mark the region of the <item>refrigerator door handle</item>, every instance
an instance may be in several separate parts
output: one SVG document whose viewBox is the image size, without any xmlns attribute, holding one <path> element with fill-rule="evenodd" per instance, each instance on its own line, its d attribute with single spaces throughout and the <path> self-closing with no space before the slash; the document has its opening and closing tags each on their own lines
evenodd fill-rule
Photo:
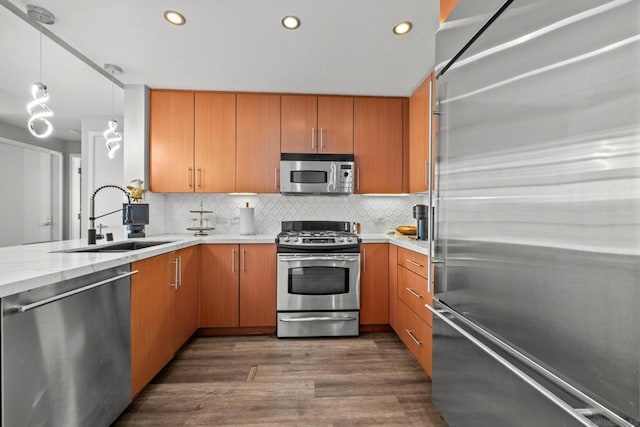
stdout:
<svg viewBox="0 0 640 427">
<path fill-rule="evenodd" d="M 434 297 L 432 306 L 425 303 L 425 307 L 446 324 L 483 351 L 526 383 L 532 387 L 583 425 L 592 427 L 598 426 L 586 417 L 588 416 L 601 415 L 621 426 L 628 427 L 634 427 L 630 423 L 570 385 L 510 346 L 498 338 L 452 310 L 447 309 L 444 304 Z M 450 319 L 449 317 L 455 318 L 507 352 L 516 359 L 533 369 L 543 377 L 592 407 L 586 408 L 574 408 L 568 404 L 493 350 Z M 442 307 L 436 309 L 436 304 Z"/>
</svg>

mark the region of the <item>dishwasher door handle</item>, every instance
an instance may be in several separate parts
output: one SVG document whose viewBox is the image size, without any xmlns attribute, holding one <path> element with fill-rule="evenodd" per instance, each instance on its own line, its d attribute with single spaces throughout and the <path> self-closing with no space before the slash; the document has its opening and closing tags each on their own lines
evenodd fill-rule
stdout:
<svg viewBox="0 0 640 427">
<path fill-rule="evenodd" d="M 12 309 L 17 312 L 23 313 L 47 304 L 87 291 L 124 278 L 129 277 L 139 272 L 135 270 L 130 272 L 125 273 L 79 288 L 53 296 L 30 304 L 13 306 Z"/>
</svg>

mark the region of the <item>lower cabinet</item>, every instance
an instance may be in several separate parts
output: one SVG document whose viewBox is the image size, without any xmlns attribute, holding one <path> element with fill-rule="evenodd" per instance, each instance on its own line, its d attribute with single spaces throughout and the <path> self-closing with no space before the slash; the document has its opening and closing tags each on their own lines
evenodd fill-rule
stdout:
<svg viewBox="0 0 640 427">
<path fill-rule="evenodd" d="M 201 328 L 276 327 L 276 249 L 274 244 L 229 244 L 223 245 L 216 244 L 212 245 L 203 245 L 201 251 Z"/>
<path fill-rule="evenodd" d="M 394 301 L 390 302 L 390 307 L 394 306 L 397 317 L 392 327 L 425 370 L 428 375 L 432 376 L 432 313 L 425 308 L 425 304 L 431 304 L 433 295 L 432 287 L 428 285 L 427 274 L 428 256 L 402 248 L 396 248 L 397 252 L 396 261 L 396 294 L 389 297 Z M 394 257 L 390 256 L 389 260 L 390 264 Z"/>
<path fill-rule="evenodd" d="M 388 257 L 389 244 L 385 243 L 369 243 L 361 245 L 360 305 L 360 325 L 387 325 L 389 322 L 389 280 Z"/>
<path fill-rule="evenodd" d="M 198 268 L 194 262 L 198 254 L 198 246 L 181 250 L 134 262 L 131 268 L 139 272 L 131 278 L 131 357 L 132 379 L 132 396 L 136 396 L 146 385 L 170 360 L 178 349 L 198 327 L 199 310 L 198 301 Z"/>
</svg>

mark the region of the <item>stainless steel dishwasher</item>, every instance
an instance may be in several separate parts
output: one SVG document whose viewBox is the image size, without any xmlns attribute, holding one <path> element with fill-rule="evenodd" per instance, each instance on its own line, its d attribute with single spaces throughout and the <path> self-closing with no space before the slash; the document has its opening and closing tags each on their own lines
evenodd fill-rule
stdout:
<svg viewBox="0 0 640 427">
<path fill-rule="evenodd" d="M 130 278 L 132 274 L 129 264 L 25 292 L 2 299 L 2 369 L 1 374 L 2 392 L 2 426 L 109 426 L 127 406 L 131 399 L 130 325 Z"/>
</svg>

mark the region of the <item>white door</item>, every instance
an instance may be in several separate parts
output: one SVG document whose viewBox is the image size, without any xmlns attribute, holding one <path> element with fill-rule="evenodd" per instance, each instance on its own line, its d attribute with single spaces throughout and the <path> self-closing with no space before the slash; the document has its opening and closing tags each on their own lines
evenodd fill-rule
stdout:
<svg viewBox="0 0 640 427">
<path fill-rule="evenodd" d="M 0 195 L 2 199 L 3 207 L 0 211 L 0 246 L 8 246 L 57 240 L 61 239 L 61 180 L 62 158 L 61 154 L 29 145 L 2 139 L 0 143 L 0 170 L 2 174 L 0 181 Z"/>
</svg>

